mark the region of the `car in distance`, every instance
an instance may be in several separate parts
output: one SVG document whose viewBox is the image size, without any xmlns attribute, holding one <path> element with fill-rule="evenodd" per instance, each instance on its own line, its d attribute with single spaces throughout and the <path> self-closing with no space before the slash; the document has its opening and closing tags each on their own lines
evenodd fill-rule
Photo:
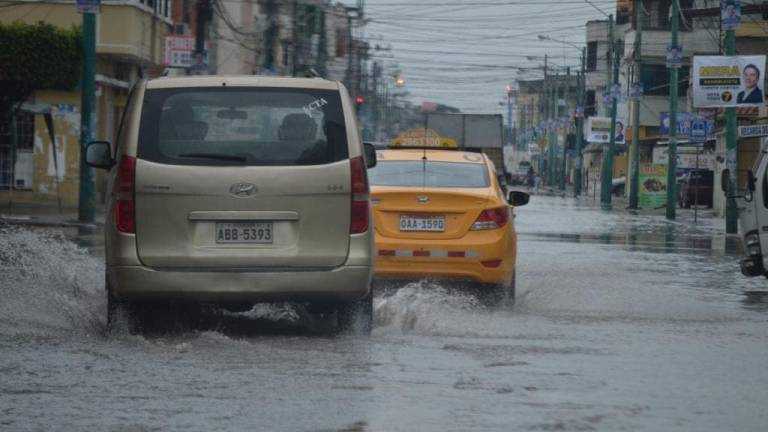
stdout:
<svg viewBox="0 0 768 432">
<path fill-rule="evenodd" d="M 105 233 L 108 322 L 112 323 L 120 309 L 127 310 L 133 327 L 138 330 L 167 311 L 168 304 L 208 302 L 234 306 L 266 301 L 299 301 L 337 313 L 340 327 L 347 328 L 357 322 L 363 330 L 370 330 L 372 310 L 371 278 L 373 237 L 366 166 L 375 165 L 375 151 L 361 145 L 353 105 L 343 84 L 326 80 L 245 76 L 209 76 L 142 80 L 132 89 L 115 145 L 95 141 L 87 147 L 87 164 L 109 170 Z"/>
<path fill-rule="evenodd" d="M 513 209 L 510 205 L 519 206 L 528 203 L 528 194 L 512 191 L 506 196 L 494 173 L 493 163 L 484 154 L 454 150 L 420 149 L 384 149 L 378 152 L 376 167 L 369 170 L 374 218 L 376 251 L 375 276 L 376 281 L 429 279 L 440 281 L 457 281 L 477 287 L 482 295 L 498 300 L 514 298 L 517 245 Z"/>
<path fill-rule="evenodd" d="M 710 170 L 701 170 L 694 169 L 686 172 L 678 179 L 678 202 L 681 207 L 686 208 L 690 208 L 694 205 L 702 205 L 708 207 L 712 207 L 713 202 L 714 180 L 714 173 Z"/>
</svg>

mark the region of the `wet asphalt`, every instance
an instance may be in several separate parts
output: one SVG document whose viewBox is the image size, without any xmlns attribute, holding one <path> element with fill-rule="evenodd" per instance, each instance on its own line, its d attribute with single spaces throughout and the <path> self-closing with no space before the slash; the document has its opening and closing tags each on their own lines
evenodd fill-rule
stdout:
<svg viewBox="0 0 768 432">
<path fill-rule="evenodd" d="M 0 419 L 0 430 L 142 430 L 437 431 L 495 430 L 512 431 L 763 431 L 768 423 L 768 279 L 745 279 L 738 271 L 739 240 L 724 236 L 722 222 L 706 216 L 694 225 L 691 212 L 681 212 L 678 222 L 667 222 L 661 214 L 609 212 L 571 198 L 534 196 L 530 205 L 515 210 L 519 240 L 517 301 L 513 309 L 488 309 L 470 295 L 429 282 L 412 283 L 375 297 L 375 329 L 370 337 L 319 334 L 306 328 L 310 323 L 294 305 L 259 305 L 244 314 L 214 313 L 221 320 L 208 328 L 138 337 L 121 330 L 106 334 L 101 233 L 83 230 L 0 228 Z"/>
</svg>

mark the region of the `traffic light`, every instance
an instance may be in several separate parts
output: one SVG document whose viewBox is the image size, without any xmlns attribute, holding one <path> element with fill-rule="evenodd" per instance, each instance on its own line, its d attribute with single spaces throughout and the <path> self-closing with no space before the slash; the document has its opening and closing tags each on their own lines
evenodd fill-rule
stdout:
<svg viewBox="0 0 768 432">
<path fill-rule="evenodd" d="M 357 106 L 363 105 L 365 101 L 364 97 L 362 96 L 358 96 L 355 98 L 355 102 Z"/>
</svg>

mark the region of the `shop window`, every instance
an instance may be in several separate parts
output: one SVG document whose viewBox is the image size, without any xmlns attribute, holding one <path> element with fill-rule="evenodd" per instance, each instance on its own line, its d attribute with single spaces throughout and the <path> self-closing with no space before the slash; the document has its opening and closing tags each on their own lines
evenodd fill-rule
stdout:
<svg viewBox="0 0 768 432">
<path fill-rule="evenodd" d="M 598 42 L 594 41 L 595 42 L 588 42 L 587 47 L 586 72 L 591 72 L 596 71 L 597 67 L 597 56 Z"/>
</svg>

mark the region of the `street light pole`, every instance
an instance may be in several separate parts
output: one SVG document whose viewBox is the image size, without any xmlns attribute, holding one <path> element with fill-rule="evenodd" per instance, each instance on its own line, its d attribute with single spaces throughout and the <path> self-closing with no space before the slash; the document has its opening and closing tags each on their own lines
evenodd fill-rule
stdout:
<svg viewBox="0 0 768 432">
<path fill-rule="evenodd" d="M 738 231 L 738 216 L 735 198 L 737 194 L 737 121 L 735 108 L 730 107 L 725 109 L 726 131 L 726 166 L 729 178 L 728 183 L 726 203 L 726 234 L 736 234 Z M 725 55 L 730 56 L 735 55 L 735 30 L 727 30 L 725 40 Z"/>
<path fill-rule="evenodd" d="M 678 98 L 678 69 L 675 64 L 670 64 L 669 93 L 670 97 L 669 120 L 670 124 L 669 131 L 668 158 L 666 218 L 670 220 L 676 219 L 676 181 L 677 137 L 677 120 Z M 674 49 L 678 47 L 679 11 L 677 1 L 672 1 L 671 26 L 671 48 Z M 672 58 L 672 63 L 676 60 Z"/>
<path fill-rule="evenodd" d="M 549 129 L 548 150 L 548 180 L 547 182 L 548 186 L 555 186 L 555 175 L 556 159 L 557 155 L 555 149 L 557 138 L 556 130 L 553 126 L 552 128 L 553 122 L 557 115 L 557 102 L 558 88 L 555 86 L 551 86 L 550 105 L 550 120 L 548 125 Z"/>
<path fill-rule="evenodd" d="M 567 139 L 568 133 L 566 132 L 563 142 L 563 150 L 562 157 L 563 155 L 562 165 L 562 169 L 560 177 L 560 189 L 565 191 L 566 183 L 567 157 Z M 564 93 L 565 109 L 565 114 L 569 115 L 570 112 L 568 103 L 571 78 L 570 67 L 567 67 L 566 80 Z M 570 126 L 568 126 L 567 131 L 570 131 Z M 570 122 L 567 123 L 570 125 Z"/>
<path fill-rule="evenodd" d="M 640 94 L 634 94 L 635 98 L 633 102 L 633 111 L 631 153 L 629 192 L 629 208 L 636 209 L 639 207 L 639 171 L 640 119 Z M 636 84 L 640 82 L 641 78 L 641 73 L 642 55 L 641 51 L 642 45 L 641 41 L 643 21 L 641 0 L 634 0 L 635 22 L 636 27 L 634 49 L 634 79 Z"/>
<path fill-rule="evenodd" d="M 577 121 L 576 132 L 576 160 L 574 178 L 574 195 L 578 197 L 581 193 L 582 180 L 581 176 L 583 161 L 582 147 L 583 133 L 583 125 L 585 109 L 584 105 L 585 93 L 585 64 L 586 48 L 582 48 L 581 65 L 578 81 L 577 112 L 578 116 L 576 120 Z"/>
<path fill-rule="evenodd" d="M 512 85 L 506 85 L 507 95 L 507 125 L 508 133 L 507 144 L 511 144 L 512 140 L 513 125 L 512 112 L 512 93 L 513 89 Z"/>
<path fill-rule="evenodd" d="M 78 216 L 78 220 L 82 222 L 93 222 L 95 215 L 95 188 L 92 168 L 86 164 L 86 148 L 88 143 L 94 139 L 96 120 L 94 109 L 95 105 L 96 42 L 96 12 L 83 12 L 82 49 L 81 106 L 80 166 Z"/>
<path fill-rule="evenodd" d="M 615 143 L 616 122 L 617 114 L 617 95 L 613 94 L 613 87 L 618 84 L 619 74 L 619 52 L 614 48 L 613 33 L 613 14 L 609 18 L 610 31 L 609 32 L 609 43 L 611 47 L 610 53 L 613 63 L 613 80 L 608 82 L 606 86 L 609 87 L 609 93 L 611 96 L 611 123 L 609 141 L 608 145 L 604 147 L 604 153 L 601 188 L 601 204 L 606 207 L 611 207 L 613 168 L 613 163 Z"/>
<path fill-rule="evenodd" d="M 540 109 L 540 117 L 539 126 L 540 128 L 542 123 L 541 118 L 545 119 L 543 123 L 545 126 L 542 131 L 542 135 L 546 136 L 549 118 L 549 94 L 548 71 L 548 57 L 545 53 L 544 66 L 544 78 L 542 84 L 542 98 L 540 98 L 540 104 L 543 109 Z M 539 141 L 539 174 L 542 179 L 545 179 L 544 150 L 542 143 L 545 141 L 538 137 Z"/>
</svg>

